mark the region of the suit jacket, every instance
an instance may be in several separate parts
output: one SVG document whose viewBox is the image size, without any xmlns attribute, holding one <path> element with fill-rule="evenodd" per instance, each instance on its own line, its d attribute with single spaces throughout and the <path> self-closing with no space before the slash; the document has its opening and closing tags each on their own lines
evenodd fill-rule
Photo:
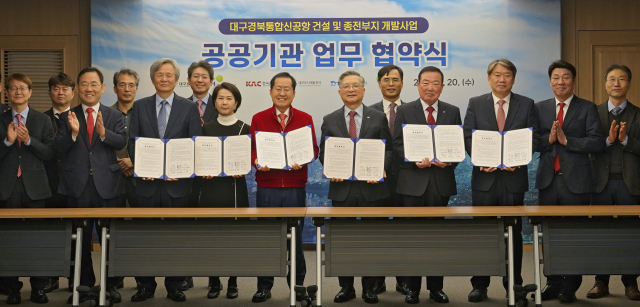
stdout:
<svg viewBox="0 0 640 307">
<path fill-rule="evenodd" d="M 10 106 L 6 104 L 0 102 L 0 113 L 2 113 L 6 110 L 10 109 Z"/>
<path fill-rule="evenodd" d="M 81 104 L 59 115 L 58 126 L 58 132 L 56 136 L 55 149 L 62 159 L 60 182 L 58 189 L 58 193 L 79 199 L 86 187 L 90 174 L 93 174 L 93 180 L 97 191 L 102 199 L 111 199 L 124 194 L 124 184 L 121 174 L 121 169 L 116 157 L 116 151 L 126 145 L 126 136 L 121 114 L 117 111 L 110 108 L 101 103 L 98 111 L 102 113 L 103 123 L 106 131 L 104 142 L 95 129 L 90 144 L 87 129 L 87 124 Z M 72 137 L 72 132 L 68 122 L 69 112 L 74 112 L 79 122 L 79 132 L 74 143 Z"/>
<path fill-rule="evenodd" d="M 465 146 L 467 152 L 471 157 L 472 143 L 472 130 L 476 130 L 499 131 L 492 94 L 488 93 L 483 95 L 471 98 L 468 105 L 464 123 Z M 540 137 L 539 134 L 538 117 L 533 100 L 529 98 L 515 93 L 511 93 L 505 122 L 504 131 L 533 127 L 533 150 L 537 148 Z M 480 171 L 478 167 L 473 167 L 472 174 L 472 190 L 489 191 L 497 177 L 498 172 L 502 172 L 502 178 L 509 193 L 522 193 L 529 190 L 528 177 L 528 167 L 521 167 L 512 172 L 499 170 L 489 173 Z"/>
<path fill-rule="evenodd" d="M 398 206 L 403 206 L 402 196 L 395 195 L 398 183 L 398 178 L 400 170 L 400 166 L 403 162 L 403 158 L 397 155 L 394 150 L 392 156 L 391 165 L 389 171 L 385 180 L 389 189 L 390 194 L 392 195 L 390 199 L 391 205 Z M 380 101 L 368 107 L 370 107 L 384 113 L 384 108 L 383 103 L 384 102 Z M 400 100 L 401 104 L 405 103 Z M 396 119 L 397 121 L 397 114 Z"/>
<path fill-rule="evenodd" d="M 180 138 L 189 138 L 202 135 L 201 123 L 197 105 L 191 101 L 174 94 L 174 97 L 164 137 L 159 135 L 156 109 L 156 94 L 136 101 L 131 120 L 128 143 L 130 156 L 135 166 L 135 138 L 138 137 L 171 139 Z M 187 196 L 191 193 L 191 179 L 187 178 L 174 181 L 155 180 L 151 181 L 139 180 L 136 181 L 136 194 L 143 197 L 151 197 L 159 185 L 163 185 L 171 197 L 175 198 Z"/>
<path fill-rule="evenodd" d="M 454 170 L 458 163 L 454 163 L 449 166 L 442 168 L 435 166 L 421 169 L 416 166 L 414 162 L 401 162 L 399 174 L 397 192 L 401 194 L 413 196 L 420 196 L 424 194 L 427 188 L 431 174 L 434 173 L 438 180 L 431 184 L 436 184 L 438 192 L 444 197 L 448 197 L 457 194 L 456 183 Z M 402 158 L 404 155 L 404 149 L 402 124 L 418 124 L 427 125 L 427 120 L 424 113 L 420 99 L 415 101 L 398 106 L 394 130 L 393 146 L 395 156 Z M 442 101 L 438 101 L 438 112 L 436 122 L 437 125 L 461 125 L 462 123 L 459 108 Z"/>
<path fill-rule="evenodd" d="M 556 142 L 549 145 L 549 136 L 553 121 L 557 121 L 555 97 L 536 103 L 536 108 L 539 115 L 539 122 L 541 134 L 538 150 L 540 154 L 540 159 L 536 177 L 536 188 L 541 189 L 548 187 L 552 180 L 555 172 L 554 167 L 554 159 L 557 153 L 565 183 L 572 193 L 593 193 L 592 177 L 589 154 L 595 154 L 604 151 L 606 147 L 596 105 L 589 101 L 575 96 L 570 103 L 563 121 L 562 129 L 567 138 L 567 146 L 563 146 Z"/>
<path fill-rule="evenodd" d="M 215 119 L 217 119 L 218 115 L 218 112 L 215 106 L 215 104 L 214 99 L 212 95 L 209 95 L 209 97 L 206 108 L 202 117 L 201 117 L 205 124 Z M 188 98 L 189 101 L 193 101 L 193 95 Z"/>
<path fill-rule="evenodd" d="M 386 117 L 384 113 L 363 105 L 362 121 L 359 138 L 364 139 L 380 139 L 385 140 L 386 144 L 385 159 L 385 170 L 389 169 L 391 163 L 392 149 L 392 141 Z M 364 181 L 356 181 L 346 180 L 342 182 L 331 182 L 329 189 L 328 198 L 337 201 L 344 201 L 347 197 L 350 189 L 359 185 L 364 197 L 368 201 L 377 201 L 389 197 L 389 192 L 385 182 L 381 182 L 377 184 L 370 184 Z M 325 116 L 322 123 L 319 159 L 324 164 L 324 143 L 326 137 L 349 137 L 348 128 L 345 121 L 344 111 L 345 105 L 337 110 Z"/>
<path fill-rule="evenodd" d="M 53 153 L 52 158 L 44 161 L 44 165 L 48 178 L 49 186 L 52 193 L 57 193 L 58 188 L 60 180 L 59 170 L 62 164 L 61 155 L 60 157 L 54 149 Z M 57 127 L 59 120 L 54 117 L 53 108 L 51 108 L 43 113 L 48 116 L 51 121 L 53 128 L 54 140 L 58 130 Z"/>
<path fill-rule="evenodd" d="M 628 191 L 633 195 L 640 195 L 640 179 L 637 174 L 640 174 L 640 108 L 639 108 L 627 101 L 627 105 L 621 119 L 622 122 L 626 122 L 627 138 L 627 144 L 623 150 L 623 158 L 622 162 L 623 170 L 623 178 Z M 612 146 L 606 147 L 604 152 L 590 155 L 593 175 L 595 193 L 600 193 L 604 190 L 609 178 L 609 170 Z M 610 126 L 608 120 L 608 103 L 606 102 L 597 106 L 598 113 L 600 118 L 603 136 L 602 142 L 605 143 L 609 133 Z"/>
<path fill-rule="evenodd" d="M 52 157 L 54 137 L 51 122 L 47 116 L 31 107 L 28 112 L 26 126 L 29 131 L 30 146 L 23 144 L 19 147 L 17 139 L 12 145 L 8 147 L 4 144 L 7 134 L 7 127 L 13 120 L 12 113 L 8 108 L 7 111 L 0 114 L 0 178 L 2 178 L 2 184 L 0 184 L 0 200 L 6 200 L 12 195 L 17 178 L 18 165 L 20 167 L 22 180 L 28 197 L 32 200 L 42 200 L 51 197 L 51 192 L 48 186 L 47 174 L 44 167 L 44 162 Z"/>
</svg>

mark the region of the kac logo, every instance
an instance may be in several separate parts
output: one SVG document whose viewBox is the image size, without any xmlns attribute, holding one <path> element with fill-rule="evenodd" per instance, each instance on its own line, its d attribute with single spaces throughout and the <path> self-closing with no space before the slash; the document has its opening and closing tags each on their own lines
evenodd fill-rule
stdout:
<svg viewBox="0 0 640 307">
<path fill-rule="evenodd" d="M 261 81 L 246 81 L 246 87 L 265 87 L 269 86 L 269 82 Z"/>
</svg>

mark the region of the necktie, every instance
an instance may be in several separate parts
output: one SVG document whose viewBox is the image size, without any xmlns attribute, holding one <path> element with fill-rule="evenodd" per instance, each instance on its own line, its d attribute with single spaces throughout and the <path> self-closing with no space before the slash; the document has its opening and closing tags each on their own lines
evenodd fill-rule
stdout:
<svg viewBox="0 0 640 307">
<path fill-rule="evenodd" d="M 498 103 L 499 105 L 497 118 L 497 122 L 499 129 L 501 132 L 504 130 L 505 120 L 505 113 L 503 107 L 503 106 L 505 102 L 504 100 L 499 100 Z"/>
<path fill-rule="evenodd" d="M 350 138 L 357 138 L 357 132 L 356 127 L 355 118 L 354 118 L 357 113 L 354 111 L 350 111 L 349 114 L 350 116 L 349 133 Z"/>
<path fill-rule="evenodd" d="M 16 114 L 16 117 L 18 122 L 18 126 L 23 127 L 24 125 L 21 120 L 21 114 Z M 21 168 L 19 164 L 18 168 L 17 177 L 21 177 Z M 22 142 L 18 137 L 18 144 L 20 148 L 21 146 Z"/>
<path fill-rule="evenodd" d="M 202 107 L 203 102 L 202 100 L 198 100 L 197 102 L 198 108 L 199 114 L 200 112 L 200 116 L 201 118 L 204 114 L 204 111 Z"/>
<path fill-rule="evenodd" d="M 436 123 L 434 118 L 432 114 L 432 113 L 435 109 L 431 106 L 430 106 L 425 109 L 429 112 L 427 120 L 428 125 L 435 125 Z"/>
<path fill-rule="evenodd" d="M 619 107 L 615 107 L 612 111 L 613 115 L 616 116 L 619 114 L 621 114 L 619 113 L 623 110 Z"/>
<path fill-rule="evenodd" d="M 160 138 L 164 138 L 164 136 L 166 128 L 166 111 L 165 106 L 167 102 L 168 101 L 165 100 L 161 101 L 161 107 L 158 113 L 158 126 L 159 136 Z"/>
<path fill-rule="evenodd" d="M 287 116 L 286 114 L 282 113 L 281 112 L 278 116 L 282 131 L 284 132 L 284 131 L 286 125 L 286 121 L 285 120 Z"/>
<path fill-rule="evenodd" d="M 55 113 L 54 115 L 55 119 L 59 119 L 59 113 Z"/>
<path fill-rule="evenodd" d="M 89 145 L 91 145 L 91 142 L 93 137 L 94 127 L 93 108 L 88 108 L 86 109 L 87 115 L 87 131 L 89 139 Z"/>
<path fill-rule="evenodd" d="M 557 120 L 559 124 L 559 127 L 562 127 L 564 114 L 564 110 L 563 109 L 565 105 L 565 103 L 561 103 L 559 104 L 560 108 L 558 112 L 557 119 Z M 560 166 L 559 157 L 557 153 L 554 159 L 554 169 L 556 172 L 560 170 Z"/>
<path fill-rule="evenodd" d="M 390 105 L 389 127 L 390 129 L 391 134 L 393 137 L 394 132 L 394 128 L 396 116 L 396 110 L 395 112 L 396 103 L 394 102 L 393 101 Z"/>
</svg>

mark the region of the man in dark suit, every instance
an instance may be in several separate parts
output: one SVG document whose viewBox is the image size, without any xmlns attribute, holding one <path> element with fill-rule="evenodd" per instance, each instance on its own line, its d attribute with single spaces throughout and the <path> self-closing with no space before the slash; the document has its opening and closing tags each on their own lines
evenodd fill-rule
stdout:
<svg viewBox="0 0 640 307">
<path fill-rule="evenodd" d="M 627 100 L 627 94 L 630 88 L 632 75 L 630 70 L 627 66 L 619 64 L 612 64 L 605 72 L 605 86 L 609 99 L 597 107 L 606 146 L 606 151 L 591 156 L 594 185 L 593 205 L 638 205 L 640 198 L 640 155 L 640 109 Z M 609 294 L 609 275 L 596 275 L 594 287 L 587 293 L 587 298 L 600 298 Z M 624 286 L 626 297 L 631 300 L 640 300 L 640 293 L 638 289 L 637 280 L 638 275 L 622 275 L 621 279 Z"/>
<path fill-rule="evenodd" d="M 464 122 L 465 145 L 468 155 L 472 154 L 472 130 L 505 131 L 533 127 L 533 148 L 535 149 L 539 140 L 538 118 L 533 100 L 527 97 L 511 92 L 514 83 L 517 70 L 514 64 L 506 59 L 499 59 L 491 62 L 487 69 L 488 81 L 493 92 L 470 98 Z M 522 166 L 513 168 L 473 167 L 472 174 L 472 198 L 473 206 L 516 206 L 523 205 L 524 193 L 529 190 L 528 179 L 528 167 Z M 515 285 L 522 285 L 521 267 L 522 263 L 522 239 L 521 232 L 522 226 L 519 222 L 513 226 L 513 238 Z M 479 302 L 485 300 L 490 280 L 489 276 L 474 276 L 471 280 L 473 288 L 467 299 L 471 302 Z M 508 284 L 508 279 L 506 275 L 502 281 L 506 290 Z M 521 300 L 526 304 L 526 298 L 520 297 L 515 300 Z"/>
<path fill-rule="evenodd" d="M 429 66 L 422 69 L 419 74 L 418 85 L 419 99 L 403 105 L 398 108 L 398 115 L 396 119 L 393 144 L 395 155 L 400 158 L 404 157 L 404 145 L 402 128 L 404 124 L 437 125 L 462 125 L 459 108 L 438 99 L 444 87 L 442 71 L 434 66 Z M 457 194 L 454 170 L 458 163 L 429 162 L 432 157 L 425 157 L 421 162 L 403 162 L 400 166 L 397 192 L 403 196 L 405 206 L 411 207 L 418 206 L 439 206 L 446 207 L 449 201 L 450 196 Z M 448 297 L 443 291 L 443 276 L 428 276 L 427 281 L 427 288 L 430 292 L 429 298 L 440 303 L 449 303 Z M 421 286 L 421 277 L 408 277 L 409 289 L 404 302 L 415 304 L 419 302 L 419 294 Z"/>
<path fill-rule="evenodd" d="M 66 196 L 69 208 L 118 207 L 124 186 L 116 156 L 116 150 L 120 149 L 126 145 L 126 137 L 121 116 L 114 110 L 100 103 L 100 99 L 105 90 L 104 77 L 101 71 L 94 67 L 88 67 L 80 71 L 77 79 L 79 100 L 81 104 L 59 115 L 58 130 L 56 137 L 55 146 L 57 153 L 62 158 L 60 182 L 58 192 Z M 83 230 L 83 242 L 80 285 L 92 287 L 96 283 L 91 256 L 91 238 L 94 227 L 93 219 L 89 219 Z M 105 286 L 110 293 L 114 302 L 119 302 L 121 298 L 115 286 L 123 279 L 110 277 Z M 82 294 L 79 301 L 84 301 L 88 299 L 87 295 Z M 67 302 L 71 303 L 72 296 Z"/>
<path fill-rule="evenodd" d="M 536 186 L 539 190 L 539 205 L 587 205 L 591 203 L 591 196 L 593 192 L 592 177 L 589 154 L 596 154 L 601 152 L 606 148 L 596 105 L 589 101 L 576 97 L 573 93 L 575 86 L 576 71 L 574 65 L 562 60 L 557 60 L 550 65 L 548 71 L 551 87 L 556 97 L 536 103 L 536 107 L 539 117 L 539 123 L 541 136 L 538 149 L 540 153 L 540 159 L 536 177 Z M 573 303 L 576 299 L 575 293 L 579 288 L 582 281 L 582 275 L 547 276 L 547 283 L 541 294 L 541 300 L 547 300 L 558 298 L 565 303 Z"/>
<path fill-rule="evenodd" d="M 29 107 L 28 101 L 32 93 L 32 82 L 26 75 L 15 73 L 8 76 L 5 86 L 5 93 L 11 104 L 11 109 L 0 114 L 0 141 L 0 177 L 3 181 L 0 185 L 0 208 L 44 208 L 46 199 L 51 196 L 46 172 L 44 168 L 44 162 L 53 156 L 53 128 L 47 116 Z M 21 300 L 20 292 L 22 284 L 17 277 L 6 277 L 1 280 L 8 293 L 7 304 L 19 304 Z M 48 299 L 43 290 L 47 281 L 47 277 L 31 277 L 30 281 L 32 290 L 30 299 L 36 303 L 47 303 Z"/>
<path fill-rule="evenodd" d="M 337 137 L 371 139 L 381 139 L 386 142 L 385 163 L 385 171 L 390 167 L 392 151 L 391 137 L 388 122 L 384 113 L 362 105 L 364 94 L 364 78 L 358 73 L 354 71 L 348 71 L 339 76 L 339 93 L 342 99 L 344 106 L 324 117 L 321 130 L 320 161 L 324 164 L 324 143 L 326 137 Z M 328 196 L 332 201 L 332 207 L 370 207 L 383 206 L 385 199 L 390 196 L 385 182 L 371 181 L 354 181 L 331 178 Z M 339 277 L 341 289 L 334 299 L 337 304 L 355 298 L 354 277 Z M 363 292 L 362 297 L 366 303 L 378 303 L 378 298 L 373 289 L 377 277 L 362 277 Z"/>
<path fill-rule="evenodd" d="M 175 94 L 174 90 L 179 79 L 180 71 L 176 60 L 164 58 L 154 62 L 151 67 L 151 78 L 157 94 L 136 101 L 132 115 L 129 133 L 129 151 L 135 166 L 135 137 L 142 137 L 163 139 L 184 138 L 189 138 L 202 135 L 201 122 L 197 106 L 192 102 Z M 163 180 L 155 180 L 151 178 L 144 178 L 136 181 L 136 192 L 138 196 L 139 207 L 186 207 L 191 189 L 191 179 L 179 179 L 171 178 Z M 154 277 L 135 277 L 140 284 L 137 293 L 132 296 L 131 301 L 136 302 L 143 301 L 154 296 L 157 285 Z M 165 277 L 165 284 L 168 297 L 175 301 L 185 301 L 186 297 L 180 288 L 185 277 Z"/>
<path fill-rule="evenodd" d="M 403 86 L 403 72 L 401 68 L 393 64 L 389 64 L 381 68 L 378 72 L 377 80 L 379 88 L 383 97 L 382 101 L 373 104 L 369 107 L 384 113 L 387 117 L 392 137 L 395 122 L 397 117 L 397 108 L 403 104 L 400 96 Z M 402 196 L 396 192 L 398 174 L 400 165 L 403 161 L 402 157 L 398 156 L 393 152 L 391 167 L 387 179 L 385 180 L 391 196 L 384 201 L 387 206 L 399 207 L 403 205 Z M 396 279 L 396 291 L 406 295 L 408 291 L 407 284 L 403 277 L 398 276 Z M 386 291 L 385 277 L 381 277 L 374 285 L 374 293 L 379 294 Z"/>
</svg>

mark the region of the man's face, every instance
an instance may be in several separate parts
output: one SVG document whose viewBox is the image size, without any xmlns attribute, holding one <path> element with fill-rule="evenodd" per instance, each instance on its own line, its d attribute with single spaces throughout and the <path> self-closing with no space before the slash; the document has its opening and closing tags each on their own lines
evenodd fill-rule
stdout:
<svg viewBox="0 0 640 307">
<path fill-rule="evenodd" d="M 20 105 L 28 103 L 28 101 L 32 93 L 27 84 L 21 81 L 14 79 L 12 79 L 9 84 L 9 89 L 6 93 L 7 97 L 11 104 Z"/>
<path fill-rule="evenodd" d="M 173 91 L 177 84 L 177 81 L 175 73 L 175 69 L 171 63 L 166 63 L 161 65 L 159 69 L 154 74 L 152 81 L 157 93 L 169 93 Z"/>
<path fill-rule="evenodd" d="M 558 99 L 563 101 L 569 98 L 573 94 L 575 85 L 574 79 L 571 73 L 568 69 L 562 68 L 555 68 L 552 72 L 550 79 L 550 85 L 554 94 Z"/>
<path fill-rule="evenodd" d="M 627 93 L 630 88 L 630 82 L 626 72 L 619 69 L 615 69 L 608 73 L 605 85 L 606 91 L 609 96 L 615 98 L 626 98 Z"/>
<path fill-rule="evenodd" d="M 188 82 L 191 87 L 194 94 L 199 95 L 206 95 L 213 83 L 212 75 L 211 77 L 206 69 L 199 67 L 194 69 L 191 76 L 188 81 Z"/>
<path fill-rule="evenodd" d="M 365 91 L 364 86 L 361 81 L 360 77 L 355 75 L 350 75 L 343 78 L 340 84 L 339 93 L 345 105 L 357 105 L 361 104 L 364 96 Z"/>
<path fill-rule="evenodd" d="M 431 105 L 437 101 L 442 92 L 444 84 L 442 83 L 442 79 L 441 75 L 437 72 L 428 71 L 420 74 L 420 80 L 418 86 L 418 91 L 421 98 L 424 101 L 429 105 Z"/>
<path fill-rule="evenodd" d="M 512 71 L 508 69 L 504 66 L 498 63 L 488 77 L 488 81 L 492 89 L 493 93 L 501 98 L 503 98 L 510 94 L 512 88 L 515 81 L 515 78 Z"/>
<path fill-rule="evenodd" d="M 105 89 L 105 85 L 100 82 L 99 75 L 95 72 L 87 72 L 80 77 L 78 85 L 79 96 L 80 102 L 88 106 L 92 106 L 97 104 L 100 100 L 101 96 Z"/>
<path fill-rule="evenodd" d="M 280 110 L 285 110 L 289 108 L 295 96 L 295 92 L 293 88 L 292 80 L 287 77 L 281 77 L 275 79 L 273 86 L 270 90 L 270 95 L 275 106 Z"/>
<path fill-rule="evenodd" d="M 138 87 L 137 86 L 135 77 L 127 74 L 121 74 L 118 79 L 118 84 L 114 87 L 114 91 L 117 95 L 117 98 L 119 102 L 127 104 L 128 103 L 132 103 L 135 99 Z"/>
<path fill-rule="evenodd" d="M 71 87 L 60 84 L 57 84 L 49 89 L 49 95 L 51 99 L 53 105 L 60 106 L 65 106 L 69 105 L 74 96 L 74 91 Z"/>
<path fill-rule="evenodd" d="M 401 91 L 403 87 L 403 83 L 399 73 L 397 69 L 392 69 L 389 73 L 381 78 L 381 80 L 378 80 L 378 84 L 384 98 L 388 101 L 394 101 L 398 99 L 400 95 Z"/>
</svg>

